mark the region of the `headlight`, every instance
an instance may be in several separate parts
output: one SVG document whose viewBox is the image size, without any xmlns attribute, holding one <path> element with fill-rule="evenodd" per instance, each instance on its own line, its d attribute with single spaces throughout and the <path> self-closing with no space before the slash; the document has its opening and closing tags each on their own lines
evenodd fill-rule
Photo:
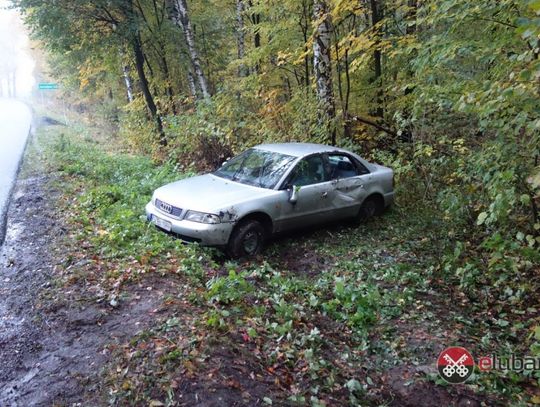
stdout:
<svg viewBox="0 0 540 407">
<path fill-rule="evenodd" d="M 195 211 L 188 211 L 186 214 L 184 219 L 187 220 L 200 223 L 209 224 L 217 224 L 221 222 L 220 218 L 217 215 L 213 214 L 204 213 Z"/>
</svg>

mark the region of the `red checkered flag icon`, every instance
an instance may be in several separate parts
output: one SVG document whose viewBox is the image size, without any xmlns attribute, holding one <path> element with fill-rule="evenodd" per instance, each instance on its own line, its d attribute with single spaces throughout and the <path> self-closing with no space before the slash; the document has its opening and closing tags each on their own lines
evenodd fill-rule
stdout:
<svg viewBox="0 0 540 407">
<path fill-rule="evenodd" d="M 453 384 L 464 383 L 471 375 L 474 369 L 474 360 L 471 354 L 463 347 L 449 347 L 442 352 L 439 356 L 437 363 L 438 370 L 441 377 L 448 382 Z"/>
</svg>

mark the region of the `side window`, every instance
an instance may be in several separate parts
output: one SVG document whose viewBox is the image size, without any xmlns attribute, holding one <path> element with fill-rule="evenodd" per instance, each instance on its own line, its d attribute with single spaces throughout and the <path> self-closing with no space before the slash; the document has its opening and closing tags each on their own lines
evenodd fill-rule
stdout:
<svg viewBox="0 0 540 407">
<path fill-rule="evenodd" d="M 319 155 L 313 155 L 302 160 L 297 164 L 292 173 L 288 184 L 299 186 L 303 186 L 315 184 L 327 181 L 328 179 L 324 164 L 323 158 Z"/>
<path fill-rule="evenodd" d="M 357 168 L 359 172 L 359 175 L 363 175 L 371 173 L 370 172 L 361 162 L 355 159 L 354 158 L 354 163 L 355 163 Z"/>
<path fill-rule="evenodd" d="M 361 168 L 355 160 L 353 163 L 352 159 L 345 155 L 341 154 L 328 154 L 328 160 L 330 169 L 331 179 L 340 179 L 353 177 L 359 175 L 365 174 L 369 172 L 362 164 Z"/>
</svg>

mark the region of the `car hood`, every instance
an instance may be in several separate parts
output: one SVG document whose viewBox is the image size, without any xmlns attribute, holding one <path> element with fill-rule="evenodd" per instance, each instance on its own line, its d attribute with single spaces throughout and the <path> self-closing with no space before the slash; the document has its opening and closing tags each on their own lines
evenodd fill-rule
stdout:
<svg viewBox="0 0 540 407">
<path fill-rule="evenodd" d="M 185 209 L 211 213 L 218 213 L 223 210 L 227 210 L 232 206 L 251 200 L 272 194 L 276 191 L 243 184 L 222 178 L 216 176 L 212 174 L 206 174 L 185 179 L 174 182 L 161 187 L 156 190 L 154 196 L 159 199 L 167 203 L 180 208 Z"/>
</svg>

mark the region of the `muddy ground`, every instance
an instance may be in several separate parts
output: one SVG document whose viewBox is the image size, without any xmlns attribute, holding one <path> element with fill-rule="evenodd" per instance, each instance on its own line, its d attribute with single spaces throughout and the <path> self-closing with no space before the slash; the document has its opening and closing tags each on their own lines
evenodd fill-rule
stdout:
<svg viewBox="0 0 540 407">
<path fill-rule="evenodd" d="M 92 386 L 108 356 L 107 345 L 121 342 L 147 327 L 150 321 L 154 322 L 161 302 L 162 293 L 158 290 L 148 291 L 146 287 L 131 286 L 130 295 L 119 308 L 113 308 L 108 304 L 72 303 L 60 298 L 47 298 L 58 290 L 51 290 L 56 267 L 66 260 L 59 249 L 66 230 L 56 218 L 55 202 L 60 192 L 49 185 L 47 176 L 41 175 L 17 180 L 8 212 L 8 221 L 5 242 L 0 251 L 0 406 L 35 406 L 66 405 L 84 401 L 84 405 L 100 403 Z"/>
<path fill-rule="evenodd" d="M 101 370 L 109 358 L 109 349 L 119 345 L 165 316 L 160 309 L 164 292 L 174 289 L 163 284 L 175 284 L 168 278 L 154 284 L 162 289 L 147 290 L 148 280 L 143 285 L 129 287 L 130 297 L 115 308 L 106 303 L 71 302 L 68 291 L 65 297 L 49 297 L 62 291 L 51 288 L 56 268 L 68 261 L 60 249 L 66 231 L 60 220 L 56 219 L 54 203 L 60 192 L 52 187 L 48 177 L 36 175 L 18 180 L 9 210 L 6 241 L 0 252 L 0 363 L 0 406 L 29 406 L 72 405 L 76 403 L 83 405 L 100 405 L 104 403 L 99 390 L 99 378 Z M 381 379 L 388 392 L 384 397 L 393 405 L 480 405 L 474 398 L 452 395 L 445 389 L 437 388 L 430 383 L 412 386 L 403 384 L 418 372 L 396 368 Z M 203 391 L 198 404 L 191 396 L 208 386 L 189 382 L 185 389 L 187 398 L 199 405 L 219 405 L 219 400 L 228 400 L 235 405 L 251 405 L 245 400 L 231 398 L 239 390 L 232 388 L 216 388 L 210 393 Z M 227 366 L 235 357 L 224 357 L 224 362 Z"/>
</svg>

